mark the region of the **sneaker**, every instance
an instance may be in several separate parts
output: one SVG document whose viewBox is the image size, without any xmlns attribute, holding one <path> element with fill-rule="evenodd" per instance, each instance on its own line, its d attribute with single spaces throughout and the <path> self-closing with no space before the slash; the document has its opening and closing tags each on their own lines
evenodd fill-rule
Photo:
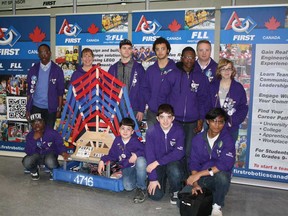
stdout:
<svg viewBox="0 0 288 216">
<path fill-rule="evenodd" d="M 52 180 L 50 181 L 54 180 L 53 177 L 53 171 L 50 171 L 49 174 L 49 180 Z"/>
<path fill-rule="evenodd" d="M 137 188 L 136 191 L 135 195 L 133 199 L 134 203 L 141 203 L 145 201 L 146 197 L 146 190 L 143 190 L 139 188 Z"/>
<path fill-rule="evenodd" d="M 178 197 L 178 191 L 171 193 L 170 198 L 170 203 L 174 205 L 178 204 L 177 203 Z"/>
<path fill-rule="evenodd" d="M 213 203 L 212 209 L 211 216 L 222 216 L 223 215 L 221 210 L 221 206 L 220 206 L 215 203 L 214 205 Z"/>
<path fill-rule="evenodd" d="M 38 170 L 34 173 L 31 172 L 31 174 L 30 172 L 32 180 L 36 180 L 34 181 L 39 180 L 40 177 L 39 172 Z"/>
</svg>

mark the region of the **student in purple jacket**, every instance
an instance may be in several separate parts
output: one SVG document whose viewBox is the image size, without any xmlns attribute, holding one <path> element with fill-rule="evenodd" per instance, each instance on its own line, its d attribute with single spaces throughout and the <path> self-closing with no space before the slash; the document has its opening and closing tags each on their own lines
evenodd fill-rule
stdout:
<svg viewBox="0 0 288 216">
<path fill-rule="evenodd" d="M 84 48 L 81 52 L 81 61 L 82 65 L 78 67 L 76 71 L 74 71 L 71 77 L 70 83 L 71 83 L 82 76 L 86 74 L 93 66 L 94 55 L 93 51 L 89 48 Z"/>
<path fill-rule="evenodd" d="M 221 59 L 218 64 L 218 67 L 216 73 L 216 77 L 213 81 L 210 86 L 210 96 L 213 107 L 219 107 L 223 108 L 226 112 L 229 118 L 225 125 L 233 138 L 235 142 L 238 138 L 238 134 L 239 126 L 245 119 L 248 112 L 248 109 L 246 93 L 241 83 L 237 82 L 234 78 L 236 74 L 236 70 L 233 64 L 233 62 L 227 59 Z"/>
<path fill-rule="evenodd" d="M 55 130 L 49 127 L 46 127 L 43 119 L 41 113 L 35 113 L 30 115 L 30 120 L 32 127 L 32 131 L 29 132 L 26 138 L 25 152 L 27 155 L 23 158 L 22 163 L 25 168 L 31 173 L 32 180 L 37 180 L 40 178 L 39 171 L 39 166 L 44 164 L 46 168 L 50 169 L 50 180 L 54 180 L 53 179 L 52 169 L 59 167 L 58 155 L 62 155 L 65 161 L 68 159 L 69 155 L 65 146 L 64 145 L 63 140 L 59 133 Z"/>
<path fill-rule="evenodd" d="M 200 73 L 195 73 L 194 69 L 195 55 L 196 55 L 195 50 L 191 47 L 185 47 L 182 52 L 181 61 L 176 64 L 179 70 L 175 70 L 175 72 L 167 74 L 165 79 L 162 84 L 159 95 L 159 103 L 167 103 L 171 105 L 174 109 L 175 115 L 175 119 L 183 126 L 185 134 L 185 143 L 184 147 L 186 152 L 185 159 L 187 164 L 189 160 L 191 148 L 191 140 L 197 133 L 201 131 L 203 126 L 203 122 L 205 118 L 206 113 L 210 110 L 210 103 L 207 103 L 207 99 L 209 96 L 209 82 L 207 78 L 204 74 Z M 188 166 L 186 166 L 186 176 L 189 173 Z"/>
<path fill-rule="evenodd" d="M 120 136 L 117 136 L 113 142 L 111 149 L 109 151 L 108 155 L 102 156 L 98 166 L 98 173 L 102 173 L 104 170 L 105 163 L 109 161 L 118 162 L 121 167 L 122 172 L 124 189 L 128 191 L 133 191 L 136 187 L 136 192 L 133 199 L 134 203 L 141 203 L 145 201 L 147 195 L 146 190 L 147 186 L 146 185 L 146 160 L 144 156 L 144 145 L 138 140 L 137 136 L 133 136 L 135 126 L 135 122 L 130 118 L 123 118 L 120 124 L 119 133 L 120 131 Z"/>
<path fill-rule="evenodd" d="M 211 58 L 211 54 L 212 48 L 211 43 L 207 40 L 200 40 L 197 44 L 197 54 L 198 58 L 195 64 L 195 71 L 202 73 L 207 76 L 210 82 L 215 78 L 215 75 L 217 67 L 217 63 Z"/>
<path fill-rule="evenodd" d="M 41 44 L 38 48 L 38 55 L 40 59 L 40 63 L 36 63 L 35 65 L 31 67 L 28 73 L 27 79 L 28 87 L 27 96 L 26 115 L 28 120 L 31 113 L 41 113 L 44 119 L 47 126 L 53 128 L 57 117 L 60 117 L 61 109 L 62 109 L 63 97 L 65 87 L 64 82 L 64 74 L 61 68 L 52 61 L 51 60 L 51 52 L 50 47 L 46 44 Z"/>
<path fill-rule="evenodd" d="M 234 141 L 229 133 L 224 126 L 227 119 L 227 114 L 222 108 L 214 108 L 208 112 L 206 116 L 206 121 L 208 125 L 208 129 L 196 135 L 192 141 L 193 143 L 191 151 L 190 163 L 190 167 L 191 174 L 187 180 L 187 184 L 180 193 L 187 192 L 191 192 L 194 194 L 203 193 L 203 188 L 207 188 L 212 191 L 213 197 L 213 203 L 211 216 L 222 216 L 222 211 L 221 209 L 224 205 L 225 196 L 228 192 L 230 184 L 232 170 L 235 162 L 235 156 L 236 154 Z"/>
<path fill-rule="evenodd" d="M 140 64 L 132 58 L 132 44 L 130 40 L 126 39 L 120 41 L 119 50 L 121 59 L 109 68 L 108 72 L 125 84 L 127 88 L 131 105 L 137 120 L 139 123 L 143 120 L 145 108 L 145 103 L 143 91 L 144 84 L 145 78 L 145 71 L 142 65 Z"/>
<path fill-rule="evenodd" d="M 166 180 L 168 179 L 170 188 L 169 189 L 171 204 L 176 204 L 178 191 L 182 190 L 182 186 L 184 171 L 184 165 L 182 161 L 185 154 L 184 149 L 184 132 L 182 126 L 176 122 L 174 122 L 174 114 L 173 107 L 168 104 L 161 104 L 158 109 L 157 118 L 158 122 L 152 127 L 148 128 L 146 135 L 145 153 L 148 166 L 147 165 L 148 181 L 148 195 L 153 200 L 160 200 L 164 196 L 165 192 Z"/>
<path fill-rule="evenodd" d="M 148 67 L 146 71 L 145 94 L 146 103 L 148 104 L 147 117 L 147 125 L 151 127 L 157 122 L 156 117 L 158 106 L 162 103 L 159 103 L 158 98 L 161 87 L 161 85 L 167 74 L 171 73 L 176 70 L 178 70 L 174 61 L 168 58 L 171 48 L 170 44 L 165 38 L 159 37 L 154 41 L 153 46 L 153 51 L 156 53 L 157 59 L 154 64 Z"/>
</svg>

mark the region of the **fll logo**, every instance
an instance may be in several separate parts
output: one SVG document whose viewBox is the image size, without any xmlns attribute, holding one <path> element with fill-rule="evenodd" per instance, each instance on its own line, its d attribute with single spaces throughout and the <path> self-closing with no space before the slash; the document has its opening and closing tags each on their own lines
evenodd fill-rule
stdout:
<svg viewBox="0 0 288 216">
<path fill-rule="evenodd" d="M 151 34 L 156 35 L 158 31 L 162 28 L 162 25 L 155 19 L 152 21 L 147 21 L 147 20 L 144 15 L 142 15 L 135 30 L 135 32 L 137 32 L 141 31 L 145 34 Z"/>
<path fill-rule="evenodd" d="M 232 28 L 234 31 L 239 33 L 244 32 L 249 33 L 256 27 L 257 23 L 249 16 L 248 16 L 245 18 L 239 18 L 239 17 L 235 11 L 231 14 L 231 15 L 229 20 L 226 25 L 225 30 L 229 30 Z"/>
<path fill-rule="evenodd" d="M 8 28 L 0 28 L 0 45 L 10 45 L 12 48 L 16 42 L 20 39 L 21 35 L 13 26 L 11 26 L 7 29 Z"/>
<path fill-rule="evenodd" d="M 58 33 L 59 34 L 65 34 L 67 36 L 72 36 L 77 37 L 78 35 L 82 30 L 82 29 L 76 22 L 73 26 L 73 24 L 69 24 L 67 20 L 65 18 Z"/>
</svg>

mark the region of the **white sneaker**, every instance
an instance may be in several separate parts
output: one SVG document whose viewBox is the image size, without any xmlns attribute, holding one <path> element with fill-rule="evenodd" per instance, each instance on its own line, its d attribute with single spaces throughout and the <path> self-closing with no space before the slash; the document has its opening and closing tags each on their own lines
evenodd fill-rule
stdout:
<svg viewBox="0 0 288 216">
<path fill-rule="evenodd" d="M 211 216 L 222 216 L 223 215 L 221 210 L 221 206 L 220 206 L 215 203 L 215 204 L 212 205 L 212 209 Z"/>
</svg>

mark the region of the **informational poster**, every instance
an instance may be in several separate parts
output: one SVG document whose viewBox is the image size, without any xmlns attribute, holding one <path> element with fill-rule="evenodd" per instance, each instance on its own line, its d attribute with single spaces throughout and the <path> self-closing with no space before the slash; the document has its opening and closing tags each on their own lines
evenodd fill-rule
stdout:
<svg viewBox="0 0 288 216">
<path fill-rule="evenodd" d="M 81 63 L 81 51 L 85 48 L 91 48 L 95 56 L 93 64 L 102 66 L 100 67 L 107 71 L 109 67 L 120 59 L 119 46 L 120 41 L 128 37 L 128 12 L 117 12 L 115 13 L 87 14 L 59 15 L 56 16 L 56 62 L 63 69 L 66 81 L 69 82 L 72 74 Z"/>
<path fill-rule="evenodd" d="M 280 182 L 288 182 L 288 137 L 287 133 L 288 121 L 288 15 L 288 5 L 277 5 L 266 7 L 230 7 L 221 9 L 221 18 L 220 57 L 227 58 L 232 60 L 237 71 L 236 79 L 244 86 L 249 104 L 249 113 L 246 120 L 243 122 L 239 131 L 239 137 L 236 143 L 237 156 L 233 174 L 240 177 L 251 178 Z"/>
<path fill-rule="evenodd" d="M 25 113 L 26 115 L 27 77 L 27 73 L 31 66 L 37 62 L 39 62 L 38 51 L 38 46 L 43 43 L 50 45 L 50 16 L 46 15 L 40 15 L 38 16 L 6 16 L 0 17 L 0 151 L 15 152 L 23 152 L 24 150 L 26 136 L 29 131 L 29 125 L 26 119 Z"/>
<path fill-rule="evenodd" d="M 210 41 L 212 45 L 212 57 L 213 55 L 215 20 L 215 8 L 192 9 L 188 9 L 163 11 L 132 11 L 132 38 L 134 46 L 133 51 L 133 58 L 138 61 L 146 68 L 150 65 L 153 64 L 156 59 L 155 54 L 152 49 L 153 43 L 158 37 L 163 37 L 168 40 L 171 45 L 171 50 L 169 56 L 169 58 L 179 62 L 182 51 L 186 46 L 191 46 L 196 50 L 197 41 L 205 39 Z"/>
</svg>

